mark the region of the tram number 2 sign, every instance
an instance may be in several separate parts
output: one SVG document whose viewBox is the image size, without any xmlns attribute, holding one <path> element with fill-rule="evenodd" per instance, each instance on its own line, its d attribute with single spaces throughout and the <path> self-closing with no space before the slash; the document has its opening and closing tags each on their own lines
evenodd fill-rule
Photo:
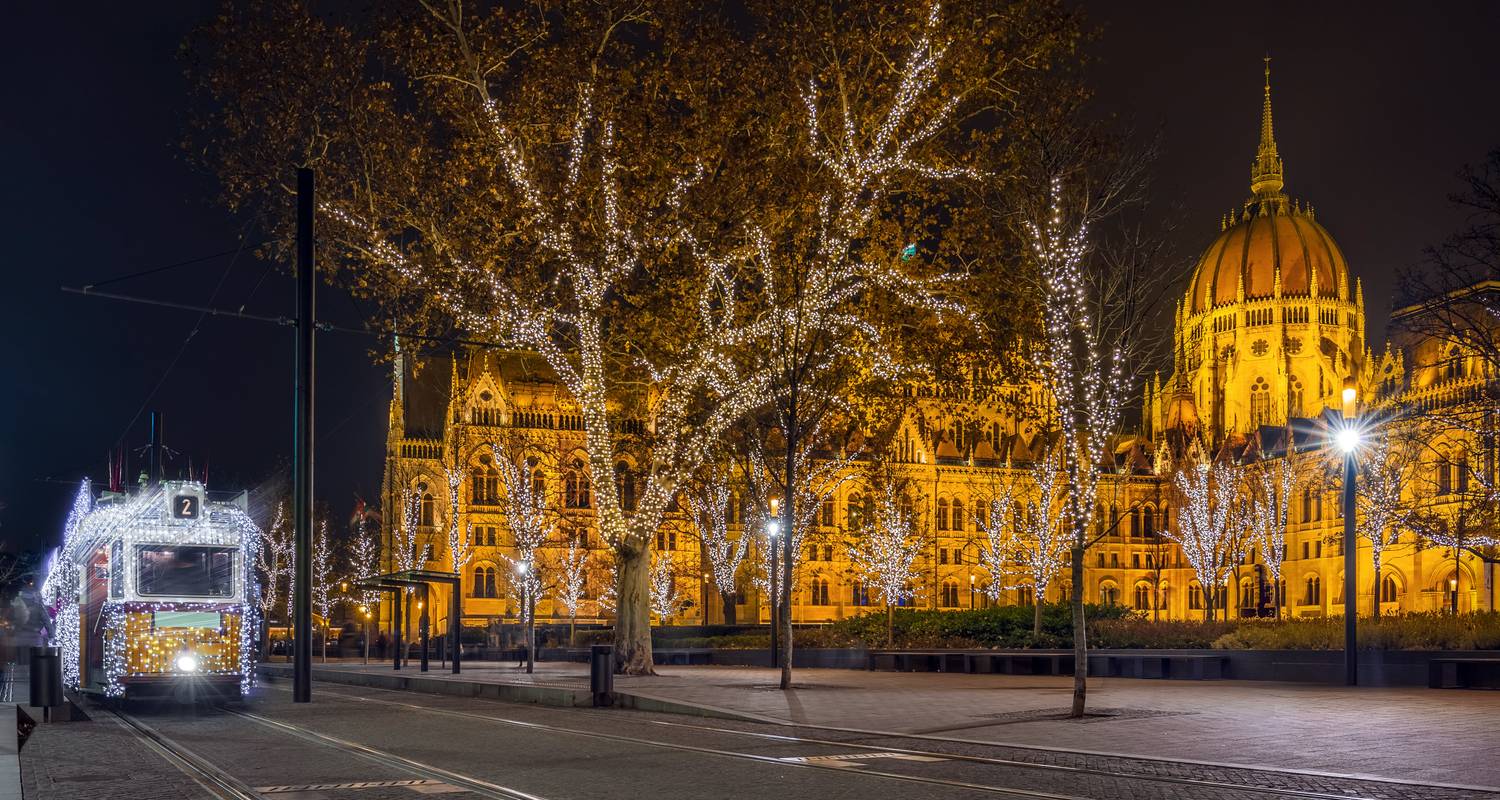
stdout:
<svg viewBox="0 0 1500 800">
<path fill-rule="evenodd" d="M 176 495 L 172 501 L 172 517 L 179 519 L 197 519 L 200 514 L 200 498 L 196 495 L 190 494 Z"/>
</svg>

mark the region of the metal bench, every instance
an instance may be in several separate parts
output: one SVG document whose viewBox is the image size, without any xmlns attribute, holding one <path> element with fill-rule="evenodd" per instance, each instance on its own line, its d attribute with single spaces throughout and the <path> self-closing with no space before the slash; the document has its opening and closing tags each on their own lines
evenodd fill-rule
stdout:
<svg viewBox="0 0 1500 800">
<path fill-rule="evenodd" d="M 1096 675 L 1150 679 L 1222 680 L 1225 674 L 1229 657 L 1220 655 L 1143 653 L 1137 654 L 1120 654 L 1115 653 L 1091 657 L 1091 673 Z M 1096 673 L 1093 668 L 1096 664 L 1104 668 Z"/>
<path fill-rule="evenodd" d="M 1429 663 L 1429 688 L 1500 688 L 1500 658 L 1432 658 Z"/>
</svg>

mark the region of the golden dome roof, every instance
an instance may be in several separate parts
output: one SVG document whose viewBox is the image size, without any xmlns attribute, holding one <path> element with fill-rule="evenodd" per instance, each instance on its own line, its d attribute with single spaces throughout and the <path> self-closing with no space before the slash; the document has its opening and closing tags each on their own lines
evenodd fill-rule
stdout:
<svg viewBox="0 0 1500 800">
<path fill-rule="evenodd" d="M 1327 296 L 1335 296 L 1347 290 L 1349 269 L 1344 256 L 1328 231 L 1315 220 L 1311 212 L 1291 207 L 1289 203 L 1268 201 L 1251 210 L 1247 219 L 1233 223 L 1205 250 L 1195 269 L 1190 298 L 1191 313 L 1199 313 L 1219 305 L 1236 301 L 1242 285 L 1245 300 L 1270 298 L 1277 294 L 1276 285 L 1279 276 L 1281 296 Z"/>
<path fill-rule="evenodd" d="M 1315 220 L 1310 205 L 1305 209 L 1282 193 L 1284 172 L 1273 134 L 1268 65 L 1267 66 L 1260 141 L 1251 176 L 1252 197 L 1240 212 L 1230 214 L 1224 221 L 1222 234 L 1204 251 L 1195 268 L 1188 301 L 1191 314 L 1238 300 L 1242 286 L 1245 300 L 1265 299 L 1277 295 L 1277 280 L 1281 296 L 1336 296 L 1347 290 L 1349 269 L 1345 258 L 1328 231 Z"/>
</svg>

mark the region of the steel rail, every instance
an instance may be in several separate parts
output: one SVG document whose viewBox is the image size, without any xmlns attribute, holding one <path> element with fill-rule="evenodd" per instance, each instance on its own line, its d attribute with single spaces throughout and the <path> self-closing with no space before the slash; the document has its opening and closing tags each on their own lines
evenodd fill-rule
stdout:
<svg viewBox="0 0 1500 800">
<path fill-rule="evenodd" d="M 251 787 L 205 759 L 132 716 L 118 709 L 110 709 L 113 719 L 148 747 L 192 779 L 219 800 L 262 800 L 262 796 Z"/>
<path fill-rule="evenodd" d="M 388 768 L 443 782 L 495 800 L 547 800 L 542 797 L 428 764 L 355 742 L 321 733 L 304 727 L 244 711 L 228 708 L 221 708 L 226 713 L 243 718 L 281 733 L 348 753 Z"/>
</svg>

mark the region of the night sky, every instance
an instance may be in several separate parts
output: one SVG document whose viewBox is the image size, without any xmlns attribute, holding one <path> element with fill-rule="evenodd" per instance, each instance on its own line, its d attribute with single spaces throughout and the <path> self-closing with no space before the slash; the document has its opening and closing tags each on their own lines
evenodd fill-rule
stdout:
<svg viewBox="0 0 1500 800">
<path fill-rule="evenodd" d="M 146 441 L 145 408 L 163 413 L 166 444 L 180 452 L 167 471 L 208 466 L 211 489 L 254 487 L 273 475 L 291 452 L 292 329 L 153 308 L 64 294 L 59 289 L 222 253 L 232 253 L 101 289 L 267 314 L 292 314 L 292 286 L 284 271 L 233 250 L 264 237 L 215 205 L 213 180 L 190 169 L 179 154 L 187 95 L 176 50 L 188 31 L 212 13 L 213 3 L 21 4 L 13 8 L 3 58 L 10 96 L 0 123 L 0 152 L 6 153 L 3 342 L 5 384 L 0 401 L 0 539 L 8 550 L 54 542 L 74 483 L 85 475 L 104 480 L 106 453 L 120 440 L 131 451 Z M 1160 130 L 1165 148 L 1154 177 L 1154 206 L 1179 218 L 1178 250 L 1192 256 L 1218 232 L 1217 218 L 1244 199 L 1258 131 L 1262 56 L 1271 53 L 1277 136 L 1290 194 L 1311 202 L 1365 284 L 1371 336 L 1382 336 L 1395 271 L 1418 261 L 1423 245 L 1440 239 L 1461 220 L 1445 201 L 1457 170 L 1500 144 L 1500 55 L 1493 35 L 1500 27 L 1498 3 L 1095 3 L 1085 4 L 1102 37 L 1089 47 L 1098 113 L 1116 115 L 1144 133 Z M 388 399 L 388 374 L 368 354 L 373 341 L 330 333 L 320 337 L 318 497 L 339 513 L 378 493 Z M 359 313 L 347 296 L 326 288 L 319 309 L 346 322 Z"/>
</svg>

